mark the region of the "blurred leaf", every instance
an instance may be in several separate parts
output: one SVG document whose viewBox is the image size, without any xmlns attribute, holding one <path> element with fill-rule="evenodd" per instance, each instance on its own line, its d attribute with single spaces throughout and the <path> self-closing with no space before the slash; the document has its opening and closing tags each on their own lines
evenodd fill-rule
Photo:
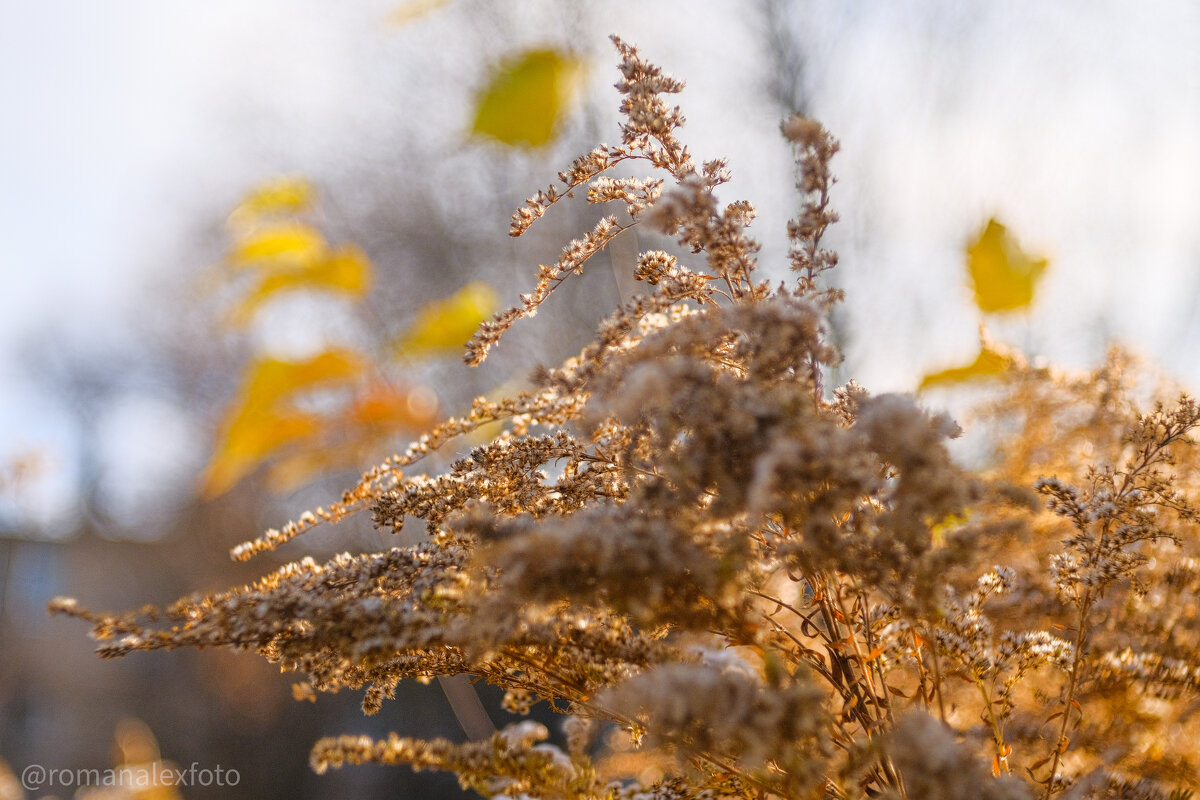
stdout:
<svg viewBox="0 0 1200 800">
<path fill-rule="evenodd" d="M 281 178 L 262 184 L 246 196 L 230 215 L 230 222 L 241 224 L 252 222 L 262 217 L 277 214 L 290 214 L 308 210 L 315 202 L 315 191 L 310 182 L 303 178 Z"/>
<path fill-rule="evenodd" d="M 551 141 L 558 123 L 581 82 L 582 62 L 572 56 L 549 49 L 539 49 L 526 52 L 501 64 L 478 99 L 472 131 L 511 146 L 539 147 Z"/>
<path fill-rule="evenodd" d="M 116 760 L 116 765 L 122 772 L 132 777 L 128 791 L 120 791 L 117 796 L 131 800 L 181 800 L 181 795 L 171 779 L 175 771 L 174 764 L 162 760 L 157 739 L 147 725 L 138 719 L 128 718 L 118 722 L 114 739 Z M 81 790 L 74 796 L 80 800 L 87 800 L 113 797 L 111 793 L 103 789 L 98 789 L 93 792 Z"/>
<path fill-rule="evenodd" d="M 361 249 L 353 245 L 347 245 L 314 261 L 307 261 L 294 265 L 283 264 L 277 271 L 267 273 L 254 290 L 242 300 L 232 313 L 231 322 L 236 325 L 244 325 L 250 320 L 254 312 L 266 301 L 279 292 L 303 289 L 316 289 L 341 292 L 355 297 L 363 296 L 369 288 L 371 276 L 371 267 L 369 259 Z"/>
<path fill-rule="evenodd" d="M 275 412 L 268 411 L 258 414 L 242 414 L 232 419 L 224 429 L 220 447 L 214 454 L 202 478 L 202 496 L 209 499 L 218 496 L 230 489 L 267 459 L 286 446 L 300 440 L 315 436 L 320 430 L 321 422 L 315 415 L 302 412 Z"/>
<path fill-rule="evenodd" d="M 429 303 L 421 310 L 413 324 L 395 340 L 393 347 L 397 356 L 414 357 L 460 350 L 471 339 L 479 325 L 493 313 L 498 303 L 497 293 L 488 284 L 481 282 L 471 282 L 449 297 Z"/>
<path fill-rule="evenodd" d="M 463 435 L 463 442 L 473 447 L 482 445 L 491 441 L 501 434 L 504 430 L 510 426 L 510 420 L 504 418 L 484 423 Z M 532 388 L 526 376 L 517 376 L 509 379 L 485 392 L 482 396 L 489 401 L 498 402 Z"/>
<path fill-rule="evenodd" d="M 288 400 L 298 392 L 323 385 L 344 383 L 357 379 L 365 368 L 362 359 L 351 351 L 331 350 L 303 362 L 291 362 L 267 358 L 256 361 L 248 367 L 237 398 L 227 411 L 217 446 L 202 479 L 202 495 L 208 499 L 222 494 L 251 472 L 267 458 L 285 446 L 318 433 L 323 425 L 319 416 L 296 409 Z"/>
<path fill-rule="evenodd" d="M 347 420 L 356 427 L 388 430 L 422 428 L 433 422 L 437 408 L 437 396 L 427 387 L 397 388 L 384 384 L 376 384 L 358 397 L 347 411 Z"/>
<path fill-rule="evenodd" d="M 277 266 L 280 261 L 295 265 L 310 263 L 323 257 L 327 251 L 327 244 L 322 234 L 310 226 L 297 222 L 285 222 L 262 227 L 239 238 L 229 258 L 229 262 L 237 266 L 260 265 Z"/>
<path fill-rule="evenodd" d="M 268 488 L 274 493 L 284 493 L 293 491 L 302 486 L 316 475 L 330 471 L 334 466 L 333 453 L 320 446 L 309 446 L 298 451 L 280 455 L 273 459 L 268 469 L 266 478 Z"/>
<path fill-rule="evenodd" d="M 387 15 L 387 22 L 394 25 L 403 26 L 411 23 L 449 4 L 449 0 L 409 0 L 396 8 Z"/>
<path fill-rule="evenodd" d="M 426 387 L 400 388 L 381 383 L 373 385 L 329 418 L 324 419 L 322 428 L 315 436 L 294 441 L 286 453 L 280 453 L 273 460 L 267 474 L 268 485 L 273 491 L 284 492 L 293 490 L 319 474 L 340 468 L 359 466 L 366 461 L 378 461 L 381 439 L 393 433 L 425 428 L 435 421 L 437 406 L 436 395 Z"/>
<path fill-rule="evenodd" d="M 937 385 L 964 383 L 997 375 L 1003 373 L 1011 364 L 1010 358 L 983 345 L 976 359 L 967 366 L 951 368 L 926 375 L 921 380 L 918 391 Z"/>
<path fill-rule="evenodd" d="M 1016 241 L 1007 231 L 1006 227 L 991 218 L 977 241 L 968 248 L 968 271 L 973 285 L 976 303 L 982 312 L 990 313 L 1027 307 L 1032 301 L 1036 283 L 1047 266 L 1047 260 L 1033 258 L 1021 250 Z"/>
<path fill-rule="evenodd" d="M 965 512 L 962 514 L 950 514 L 936 522 L 932 519 L 927 521 L 930 526 L 930 532 L 932 544 L 936 547 L 942 547 L 945 543 L 946 534 L 951 531 L 964 525 L 968 520 L 968 516 Z"/>
<path fill-rule="evenodd" d="M 202 484 L 202 495 L 210 498 L 225 492 L 265 463 L 268 485 L 277 490 L 294 489 L 319 473 L 378 459 L 380 449 L 395 432 L 425 428 L 434 422 L 437 397 L 428 387 L 395 387 L 382 378 L 380 366 L 349 350 L 331 350 L 299 363 L 262 357 L 247 366 L 237 393 L 227 409 Z M 265 185 L 248 196 L 230 218 L 235 224 L 233 245 L 220 276 L 222 283 L 234 282 L 240 296 L 229 318 L 232 324 L 246 324 L 262 305 L 282 292 L 310 289 L 359 297 L 368 292 L 373 268 L 366 254 L 353 244 L 333 248 L 316 228 L 291 216 L 312 206 L 315 194 L 307 181 L 291 179 Z M 483 284 L 474 284 L 455 295 L 430 306 L 406 335 L 406 345 L 414 354 L 460 348 L 496 304 L 495 292 Z M 330 386 L 338 391 L 313 397 L 310 390 Z M 230 266 L 242 268 L 237 276 L 230 275 Z"/>
<path fill-rule="evenodd" d="M 361 357 L 353 351 L 338 349 L 323 352 L 308 360 L 296 362 L 267 358 L 260 359 L 249 365 L 243 385 L 241 406 L 248 409 L 263 408 L 273 406 L 282 398 L 301 390 L 331 383 L 343 383 L 355 379 L 363 372 L 364 363 Z"/>
<path fill-rule="evenodd" d="M 150 728 L 138 718 L 124 718 L 117 723 L 114 735 L 117 756 L 116 765 L 140 765 L 153 763 L 159 761 L 161 757 L 160 749 L 156 738 Z"/>
</svg>

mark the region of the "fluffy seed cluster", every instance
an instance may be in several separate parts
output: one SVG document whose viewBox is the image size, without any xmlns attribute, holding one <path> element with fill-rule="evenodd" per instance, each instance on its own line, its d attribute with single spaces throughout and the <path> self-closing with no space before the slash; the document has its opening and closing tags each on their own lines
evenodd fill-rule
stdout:
<svg viewBox="0 0 1200 800">
<path fill-rule="evenodd" d="M 630 226 L 649 225 L 678 245 L 640 253 L 634 274 L 642 291 L 604 318 L 590 344 L 561 364 L 537 369 L 531 390 L 498 400 L 481 399 L 369 473 L 337 502 L 234 550 L 240 560 L 277 547 L 312 527 L 368 508 L 383 529 L 423 523 L 427 540 L 414 547 L 289 564 L 249 586 L 125 614 L 97 614 L 63 598 L 51 610 L 90 621 L 103 656 L 184 646 L 250 649 L 302 677 L 297 697 L 349 687 L 364 690 L 364 711 L 376 711 L 402 680 L 474 675 L 505 689 L 505 709 L 521 715 L 543 701 L 564 715 L 565 749 L 551 744 L 544 726 L 520 721 L 472 743 L 336 736 L 317 743 L 311 761 L 318 771 L 367 761 L 449 771 L 484 796 L 584 800 L 681 800 L 685 798 L 1182 798 L 1198 784 L 1200 667 L 1200 515 L 1189 502 L 1200 464 L 1189 444 L 1200 410 L 1188 396 L 1141 414 L 1130 397 L 1129 361 L 1117 354 L 1090 376 L 1067 376 L 1015 359 L 982 413 L 1000 432 L 992 466 L 973 473 L 952 459 L 946 443 L 960 428 L 907 396 L 825 385 L 837 356 L 826 335 L 829 310 L 841 295 L 820 283 L 837 258 L 820 244 L 829 223 L 835 141 L 817 122 L 794 116 L 782 125 L 797 157 L 800 212 L 788 227 L 793 286 L 758 283 L 752 205 L 717 199 L 730 171 L 720 158 L 697 163 L 678 138 L 684 116 L 665 99 L 683 86 L 616 39 L 620 61 L 621 145 L 599 147 L 578 159 L 513 215 L 511 234 L 519 237 L 576 188 L 586 185 L 588 202 L 623 206 L 625 223 L 608 215 L 537 272 L 535 288 L 483 326 L 468 347 L 467 362 L 480 363 L 516 320 L 533 315 L 558 287 Z M 494 422 L 503 430 L 437 475 L 418 471 L 424 457 Z M 646 167 L 645 178 L 613 177 L 617 164 Z"/>
</svg>

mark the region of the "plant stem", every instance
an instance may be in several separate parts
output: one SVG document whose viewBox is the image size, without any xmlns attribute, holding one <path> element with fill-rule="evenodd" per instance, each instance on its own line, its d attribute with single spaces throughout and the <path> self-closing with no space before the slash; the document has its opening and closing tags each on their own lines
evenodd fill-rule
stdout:
<svg viewBox="0 0 1200 800">
<path fill-rule="evenodd" d="M 1082 665 L 1082 656 L 1086 635 L 1086 622 L 1093 600 L 1092 594 L 1089 587 L 1080 603 L 1080 613 L 1066 695 L 1064 701 L 1063 714 L 1046 784 L 1046 790 L 1042 800 L 1049 800 L 1054 794 L 1055 777 L 1067 742 L 1066 735 L 1070 720 L 1070 715 Z"/>
</svg>

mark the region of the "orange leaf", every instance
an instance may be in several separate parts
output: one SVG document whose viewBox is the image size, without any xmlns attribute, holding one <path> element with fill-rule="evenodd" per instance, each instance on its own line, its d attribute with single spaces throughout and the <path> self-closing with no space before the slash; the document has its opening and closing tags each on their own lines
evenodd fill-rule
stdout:
<svg viewBox="0 0 1200 800">
<path fill-rule="evenodd" d="M 347 413 L 349 421 L 358 426 L 378 428 L 388 430 L 425 427 L 433 421 L 437 410 L 437 396 L 426 387 L 396 388 L 382 384 L 373 386 L 356 400 Z"/>
<path fill-rule="evenodd" d="M 428 427 L 435 419 L 437 400 L 432 391 L 424 387 L 395 388 L 385 384 L 374 384 L 326 417 L 322 418 L 322 429 L 318 436 L 296 442 L 272 462 L 267 474 L 268 486 L 275 492 L 290 491 L 302 485 L 319 473 L 350 466 L 358 466 L 367 461 L 378 461 L 381 456 L 381 445 L 389 434 L 402 430 L 411 431 Z"/>
</svg>

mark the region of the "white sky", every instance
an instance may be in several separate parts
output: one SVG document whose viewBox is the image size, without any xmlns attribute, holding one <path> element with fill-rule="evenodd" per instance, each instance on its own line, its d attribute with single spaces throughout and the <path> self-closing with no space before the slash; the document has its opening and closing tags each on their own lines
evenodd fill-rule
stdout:
<svg viewBox="0 0 1200 800">
<path fill-rule="evenodd" d="M 851 325 L 875 332 L 846 344 L 851 373 L 872 390 L 911 389 L 922 373 L 971 358 L 978 321 L 963 280 L 962 246 L 990 214 L 1001 217 L 1029 250 L 1051 256 L 1052 266 L 1031 316 L 998 327 L 1021 345 L 1078 367 L 1093 363 L 1105 349 L 1100 330 L 1142 349 L 1193 386 L 1200 382 L 1200 46 L 1200 3 L 1178 2 L 800 2 L 793 31 L 807 53 L 812 111 L 843 141 L 835 203 L 843 218 L 836 235 Z M 386 146 L 387 126 L 418 123 L 393 101 L 431 69 L 481 69 L 443 53 L 455 29 L 435 16 L 403 30 L 381 25 L 388 0 L 333 5 L 312 0 L 210 0 L 204 4 L 142 0 L 0 0 L 0 403 L 0 462 L 29 447 L 46 449 L 60 469 L 70 465 L 74 436 L 52 398 L 39 395 L 16 359 L 33 339 L 54 335 L 70 347 L 122 341 L 150 283 L 164 270 L 194 269 L 182 237 L 220 213 L 247 185 L 278 170 L 301 172 L 342 155 Z M 602 92 L 613 82 L 606 33 L 618 33 L 690 85 L 680 100 L 690 121 L 685 137 L 703 157 L 726 155 L 736 176 L 727 198 L 746 197 L 759 204 L 758 235 L 777 256 L 782 225 L 792 208 L 786 151 L 775 135 L 778 113 L 755 95 L 763 61 L 748 2 L 596 0 L 584 50 L 602 55 L 592 67 L 592 85 Z M 198 436 L 152 400 L 131 397 L 128 408 L 115 410 L 101 439 L 114 442 L 113 467 L 135 474 L 162 457 L 164 440 L 192 447 Z M 432 136 L 452 136 L 469 94 L 427 112 Z M 545 3 L 533 3 L 512 49 L 561 37 L 537 28 Z M 47 509 L 70 499 L 68 469 L 30 503 Z M 154 419 L 154 442 L 122 434 Z"/>
</svg>

